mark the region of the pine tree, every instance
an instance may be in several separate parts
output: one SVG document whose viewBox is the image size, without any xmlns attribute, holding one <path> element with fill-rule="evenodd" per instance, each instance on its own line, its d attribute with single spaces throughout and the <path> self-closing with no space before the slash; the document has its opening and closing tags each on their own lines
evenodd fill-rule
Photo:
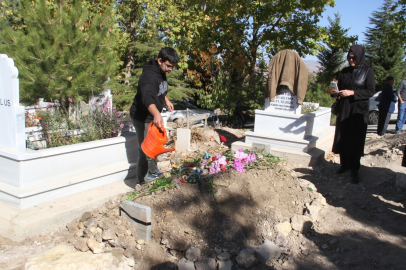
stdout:
<svg viewBox="0 0 406 270">
<path fill-rule="evenodd" d="M 317 83 L 322 83 L 320 84 L 327 85 L 335 77 L 337 77 L 342 67 L 345 62 L 345 54 L 348 49 L 350 44 L 354 43 L 358 38 L 357 36 L 347 36 L 349 29 L 343 29 L 341 25 L 341 17 L 337 12 L 333 21 L 329 16 L 328 18 L 330 25 L 327 29 L 328 38 L 323 41 L 327 45 L 327 49 L 321 52 L 317 56 L 320 70 L 317 74 Z"/>
<path fill-rule="evenodd" d="M 392 0 L 386 0 L 380 10 L 372 13 L 372 17 L 370 17 L 370 24 L 375 26 L 373 27 L 368 27 L 365 34 L 366 38 L 366 44 L 367 62 L 371 64 L 375 69 L 376 87 L 376 91 L 382 90 L 385 83 L 385 78 L 388 76 L 393 76 L 398 83 L 406 75 L 405 54 L 402 42 L 398 39 L 394 39 L 391 33 L 394 28 L 394 18 L 392 14 L 393 12 L 394 4 Z"/>
<path fill-rule="evenodd" d="M 28 104 L 32 104 L 40 98 L 51 101 L 57 99 L 65 99 L 70 96 L 76 100 L 86 100 L 90 94 L 97 94 L 104 90 L 109 77 L 113 77 L 118 66 L 114 49 L 115 43 L 114 37 L 110 33 L 114 23 L 111 19 L 111 12 L 108 8 L 105 13 L 90 13 L 87 8 L 82 7 L 80 0 L 74 0 L 67 2 L 62 1 L 50 3 L 45 0 L 39 0 L 35 2 L 28 0 L 22 0 L 19 9 L 22 18 L 26 27 L 20 30 L 15 30 L 2 21 L 0 26 L 3 30 L 0 37 L 1 41 L 0 50 L 13 58 L 19 71 L 20 87 L 20 100 Z"/>
</svg>

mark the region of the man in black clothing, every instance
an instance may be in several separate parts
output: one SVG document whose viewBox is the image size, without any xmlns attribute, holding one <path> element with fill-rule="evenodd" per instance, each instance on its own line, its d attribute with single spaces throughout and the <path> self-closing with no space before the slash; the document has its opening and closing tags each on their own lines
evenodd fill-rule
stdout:
<svg viewBox="0 0 406 270">
<path fill-rule="evenodd" d="M 163 172 L 157 168 L 157 161 L 146 156 L 142 150 L 141 145 L 147 133 L 149 125 L 152 121 L 158 128 L 164 125 L 161 113 L 165 103 L 171 112 L 173 109 L 173 105 L 166 96 L 168 89 L 168 85 L 166 75 L 170 73 L 179 60 L 177 52 L 173 48 L 167 47 L 161 49 L 156 60 L 152 58 L 143 68 L 143 72 L 138 82 L 137 91 L 132 105 L 130 109 L 131 118 L 136 131 L 139 148 L 139 155 L 137 165 L 137 175 L 139 183 L 146 182 L 153 180 L 160 176 Z"/>
<path fill-rule="evenodd" d="M 381 136 L 382 136 L 386 133 L 387 127 L 389 123 L 391 115 L 394 112 L 395 108 L 395 103 L 397 99 L 392 87 L 395 81 L 394 77 L 389 75 L 386 79 L 386 84 L 385 84 L 380 96 L 380 102 L 378 106 L 379 110 L 379 117 L 377 130 L 377 134 Z"/>
</svg>

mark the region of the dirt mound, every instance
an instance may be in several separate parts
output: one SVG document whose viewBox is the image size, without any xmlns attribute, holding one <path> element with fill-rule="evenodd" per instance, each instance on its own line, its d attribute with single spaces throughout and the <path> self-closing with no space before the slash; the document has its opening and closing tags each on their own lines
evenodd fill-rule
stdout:
<svg viewBox="0 0 406 270">
<path fill-rule="evenodd" d="M 358 185 L 350 184 L 350 173 L 338 175 L 334 172 L 339 168 L 337 155 L 329 153 L 326 160 L 314 167 L 303 167 L 284 161 L 267 168 L 254 169 L 241 173 L 234 170 L 226 170 L 195 184 L 181 183 L 175 188 L 155 192 L 134 201 L 152 207 L 152 240 L 144 245 L 139 243 L 136 234 L 115 210 L 106 216 L 101 214 L 129 194 L 123 194 L 115 201 L 107 202 L 102 208 L 91 211 L 96 225 L 106 220 L 121 227 L 124 237 L 133 237 L 136 247 L 133 252 L 135 260 L 134 269 L 190 269 L 181 267 L 197 254 L 206 260 L 195 264 L 196 269 L 210 269 L 212 261 L 224 269 L 403 269 L 405 264 L 406 229 L 405 191 L 394 186 L 397 173 L 406 173 L 405 169 L 400 166 L 403 147 L 406 141 L 406 134 L 394 135 L 389 134 L 382 137 L 369 135 L 366 144 L 366 154 L 363 158 L 360 173 L 362 182 Z M 5 255 L 0 259 L 0 268 L 11 269 L 24 265 L 26 254 L 34 254 L 67 241 L 72 236 L 66 227 L 59 230 L 29 238 L 19 244 L 5 239 L 0 240 L 0 252 Z M 198 150 L 175 157 L 168 154 L 171 161 L 177 158 L 182 162 L 201 156 L 207 151 L 211 153 L 227 150 L 219 146 L 218 135 L 227 136 L 226 146 L 244 136 L 241 130 L 220 128 L 203 133 L 207 140 L 193 142 L 193 147 Z M 267 241 L 274 243 L 280 253 L 265 263 L 261 263 L 257 256 L 251 257 L 249 251 L 257 248 Z M 126 252 L 126 248 L 115 247 L 103 240 L 106 252 Z M 229 260 L 232 265 L 225 266 Z M 74 222 L 79 222 L 80 216 Z"/>
</svg>

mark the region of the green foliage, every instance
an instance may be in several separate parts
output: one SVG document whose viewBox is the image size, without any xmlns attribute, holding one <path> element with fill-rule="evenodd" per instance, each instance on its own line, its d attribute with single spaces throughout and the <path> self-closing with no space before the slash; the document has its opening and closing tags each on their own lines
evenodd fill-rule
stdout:
<svg viewBox="0 0 406 270">
<path fill-rule="evenodd" d="M 330 95 L 330 83 L 326 84 L 324 84 L 317 82 L 316 78 L 309 76 L 308 90 L 307 90 L 304 102 L 309 102 L 318 103 L 322 107 L 331 107 L 331 105 L 336 101 Z M 336 116 L 332 114 L 331 117 L 330 121 L 330 125 L 335 125 L 336 121 Z"/>
<path fill-rule="evenodd" d="M 334 103 L 334 99 L 330 97 L 330 84 L 323 84 L 318 82 L 313 78 L 309 78 L 308 90 L 307 90 L 304 102 L 309 102 L 318 103 L 322 107 L 330 107 Z"/>
<path fill-rule="evenodd" d="M 119 111 L 129 111 L 129 107 L 131 107 L 135 94 L 132 92 L 128 93 L 114 95 L 113 104 L 117 109 Z"/>
<path fill-rule="evenodd" d="M 25 26 L 23 23 L 23 20 L 21 16 L 18 11 L 18 8 L 20 4 L 20 0 L 5 0 L 0 2 L 0 20 L 3 20 L 10 26 L 14 29 L 19 29 Z M 0 32 L 1 30 L 1 25 L 0 27 Z"/>
<path fill-rule="evenodd" d="M 396 29 L 396 23 L 395 18 L 392 14 L 394 9 L 394 2 L 391 0 L 386 0 L 379 11 L 372 12 L 372 16 L 370 19 L 370 23 L 374 27 L 368 27 L 365 34 L 366 38 L 366 44 L 365 46 L 367 54 L 367 61 L 375 68 L 376 87 L 376 91 L 382 90 L 383 87 L 386 82 L 385 80 L 387 76 L 393 76 L 397 82 L 405 78 L 406 74 L 405 52 L 404 43 L 403 41 L 395 38 L 393 38 L 393 29 Z"/>
<path fill-rule="evenodd" d="M 40 124 L 41 128 L 41 136 L 45 139 L 47 148 L 51 148 L 65 145 L 74 144 L 78 142 L 75 137 L 70 131 L 78 127 L 74 126 L 69 118 L 67 113 L 63 113 L 62 111 L 52 108 L 49 108 L 44 111 L 37 110 L 36 114 Z"/>
<path fill-rule="evenodd" d="M 81 142 L 85 142 L 117 137 L 121 129 L 121 119 L 120 114 L 114 111 L 112 112 L 98 108 L 93 111 L 91 110 L 87 116 L 84 116 L 76 123 L 81 130 L 83 131 L 78 138 Z"/>
<path fill-rule="evenodd" d="M 318 42 L 326 35 L 322 29 L 316 26 L 320 16 L 327 5 L 334 6 L 334 0 L 302 1 L 293 0 L 279 1 L 253 1 L 239 0 L 202 2 L 197 0 L 187 1 L 159 0 L 154 6 L 158 11 L 157 23 L 167 37 L 167 42 L 177 46 L 182 56 L 188 59 L 188 76 L 193 86 L 199 88 L 200 105 L 209 108 L 214 108 L 218 102 L 220 108 L 233 111 L 233 102 L 240 96 L 242 91 L 249 91 L 243 87 L 255 84 L 257 80 L 256 70 L 259 59 L 263 59 L 266 53 L 269 57 L 284 49 L 293 49 L 301 55 L 312 54 L 321 48 Z M 255 104 L 255 98 L 259 94 L 253 94 Z M 247 97 L 251 97 L 251 93 L 247 93 Z M 212 51 L 214 45 L 216 52 Z"/>
<path fill-rule="evenodd" d="M 330 25 L 326 29 L 328 36 L 327 38 L 323 40 L 327 47 L 326 49 L 320 52 L 317 56 L 320 70 L 317 74 L 317 81 L 322 84 L 328 84 L 334 77 L 338 78 L 340 70 L 345 62 L 345 53 L 348 51 L 350 44 L 354 43 L 358 38 L 357 36 L 347 36 L 349 29 L 343 29 L 341 25 L 341 17 L 339 14 L 335 14 L 335 18 L 333 21 L 329 16 L 328 18 Z"/>
<path fill-rule="evenodd" d="M 173 188 L 178 185 L 177 184 L 172 178 L 168 177 L 164 177 L 162 176 L 150 182 L 145 182 L 141 185 L 137 184 L 134 191 L 129 195 L 125 198 L 125 200 L 132 201 L 139 197 L 146 196 L 152 193 L 160 190 L 164 190 Z"/>
<path fill-rule="evenodd" d="M 73 118 L 64 108 L 52 107 L 48 108 L 45 110 L 37 110 L 35 118 L 38 119 L 41 127 L 41 135 L 45 140 L 47 144 L 47 148 L 55 147 L 72 144 L 116 137 L 120 132 L 122 123 L 121 120 L 121 112 L 111 111 L 107 109 L 94 106 L 88 111 L 79 111 L 79 106 L 71 103 L 69 109 L 70 110 L 74 108 L 80 116 Z"/>
<path fill-rule="evenodd" d="M 393 38 L 395 39 L 402 40 L 406 40 L 406 0 L 399 0 L 394 3 L 393 9 L 394 11 L 392 14 L 394 18 L 394 27 L 392 33 Z M 406 44 L 404 44 L 405 48 Z"/>
<path fill-rule="evenodd" d="M 108 78 L 114 76 L 117 68 L 116 54 L 114 50 L 115 42 L 114 36 L 110 34 L 109 29 L 113 28 L 113 22 L 110 15 L 110 9 L 106 9 L 105 13 L 91 13 L 77 1 L 52 3 L 45 0 L 39 0 L 33 4 L 30 0 L 22 0 L 18 10 L 26 25 L 24 29 L 16 30 L 7 25 L 4 21 L 0 22 L 0 26 L 3 30 L 0 37 L 1 41 L 0 49 L 14 60 L 19 71 L 20 87 L 20 99 L 27 104 L 32 104 L 41 97 L 51 101 L 57 99 L 70 96 L 78 100 L 86 100 L 89 94 L 98 94 L 105 89 Z"/>
</svg>

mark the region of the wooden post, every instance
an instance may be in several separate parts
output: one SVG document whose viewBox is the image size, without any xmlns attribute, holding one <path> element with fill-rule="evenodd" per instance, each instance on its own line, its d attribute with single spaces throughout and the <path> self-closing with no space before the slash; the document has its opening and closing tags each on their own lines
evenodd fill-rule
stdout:
<svg viewBox="0 0 406 270">
<path fill-rule="evenodd" d="M 187 129 L 189 129 L 189 109 L 188 108 L 186 109 L 187 113 L 187 118 L 186 116 L 187 120 Z"/>
</svg>

